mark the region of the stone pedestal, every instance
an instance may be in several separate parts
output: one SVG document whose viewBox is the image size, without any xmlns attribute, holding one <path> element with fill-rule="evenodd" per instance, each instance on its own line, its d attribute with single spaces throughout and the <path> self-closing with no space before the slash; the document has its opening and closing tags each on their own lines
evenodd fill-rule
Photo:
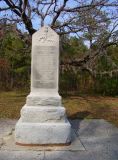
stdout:
<svg viewBox="0 0 118 160">
<path fill-rule="evenodd" d="M 26 145 L 40 145 L 69 144 L 71 141 L 71 126 L 66 117 L 65 110 L 66 109 L 62 106 L 61 99 L 61 98 L 58 93 L 58 87 L 59 53 L 59 36 L 50 28 L 46 26 L 40 30 L 33 35 L 32 44 L 32 55 L 31 78 L 31 92 L 27 97 L 26 101 L 26 105 L 22 108 L 21 113 L 21 117 L 19 121 L 17 123 L 15 129 L 15 136 L 16 142 L 17 144 Z"/>
</svg>

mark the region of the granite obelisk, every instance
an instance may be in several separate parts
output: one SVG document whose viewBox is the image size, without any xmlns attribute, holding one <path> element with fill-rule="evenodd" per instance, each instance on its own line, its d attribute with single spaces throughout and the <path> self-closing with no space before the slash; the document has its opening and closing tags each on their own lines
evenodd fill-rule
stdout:
<svg viewBox="0 0 118 160">
<path fill-rule="evenodd" d="M 45 26 L 40 29 L 40 30 L 33 34 L 32 40 L 32 44 L 31 67 L 31 91 L 29 95 L 27 96 L 26 103 L 21 110 L 21 117 L 17 123 L 15 129 L 15 139 L 17 144 L 22 145 L 31 145 L 62 144 L 69 144 L 71 141 L 71 126 L 66 117 L 65 110 L 65 109 L 62 105 L 61 101 L 61 97 L 58 93 L 58 88 L 59 66 L 59 37 L 57 33 L 53 31 L 50 27 L 46 26 Z"/>
</svg>

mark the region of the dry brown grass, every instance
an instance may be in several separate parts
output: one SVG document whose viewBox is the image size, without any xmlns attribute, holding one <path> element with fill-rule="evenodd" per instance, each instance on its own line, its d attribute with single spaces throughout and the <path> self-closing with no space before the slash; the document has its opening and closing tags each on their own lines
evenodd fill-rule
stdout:
<svg viewBox="0 0 118 160">
<path fill-rule="evenodd" d="M 104 119 L 115 124 L 117 127 L 118 125 L 118 98 L 108 97 L 91 97 L 87 96 L 85 97 L 71 97 L 63 100 L 64 103 L 66 108 L 67 108 L 67 112 L 68 116 L 69 117 L 73 119 L 78 118 L 83 118 L 81 119 L 87 118 Z"/>
<path fill-rule="evenodd" d="M 69 118 L 73 119 L 78 118 L 82 119 L 87 118 L 101 118 L 111 122 L 118 126 L 118 98 L 106 97 L 92 97 L 87 96 L 83 97 L 71 97 L 65 98 L 63 99 L 63 103 L 67 110 L 67 114 Z M 0 95 L 0 118 L 9 118 L 13 119 L 21 117 L 20 116 L 20 111 L 22 107 L 25 103 L 25 100 L 28 93 L 22 92 L 1 92 Z"/>
<path fill-rule="evenodd" d="M 13 119 L 21 117 L 20 116 L 20 111 L 22 107 L 25 103 L 25 101 L 26 93 L 18 92 L 1 92 L 0 95 L 0 118 L 9 118 Z"/>
</svg>

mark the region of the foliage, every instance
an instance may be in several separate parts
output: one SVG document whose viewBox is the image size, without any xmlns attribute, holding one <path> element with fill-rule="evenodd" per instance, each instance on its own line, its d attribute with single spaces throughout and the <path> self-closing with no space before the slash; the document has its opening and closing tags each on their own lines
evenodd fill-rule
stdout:
<svg viewBox="0 0 118 160">
<path fill-rule="evenodd" d="M 104 54 L 108 47 L 118 44 L 118 18 L 117 13 L 118 15 L 118 9 L 117 0 L 59 0 L 61 1 L 53 0 L 12 0 L 14 1 L 8 0 L 1 0 L 0 3 L 1 8 L 0 9 L 1 14 L 0 17 L 0 22 L 9 23 L 15 23 L 22 31 L 22 27 L 32 36 L 36 31 L 38 29 L 46 24 L 47 24 L 60 35 L 62 41 L 64 36 L 68 40 L 69 38 L 69 43 L 71 47 L 69 47 L 70 53 L 68 50 L 68 46 L 65 46 L 65 50 L 66 50 L 68 54 L 67 59 L 72 66 L 77 66 L 83 68 L 88 68 L 92 71 L 94 67 L 91 67 L 94 60 L 98 57 Z M 90 49 L 84 52 L 84 56 L 78 56 L 83 54 L 83 53 L 77 45 L 78 41 L 81 41 L 81 37 L 89 43 Z M 75 35 L 80 38 L 77 39 L 70 39 L 74 34 Z M 74 42 L 74 47 L 72 47 L 73 44 Z M 89 62 L 89 67 L 88 65 Z"/>
<path fill-rule="evenodd" d="M 62 40 L 60 61 L 60 73 L 59 88 L 60 88 L 59 92 L 64 95 L 74 95 L 91 94 L 108 95 L 112 96 L 118 95 L 118 72 L 117 68 L 118 64 L 118 56 L 117 54 L 118 50 L 118 46 L 111 46 L 106 50 L 104 54 L 99 57 L 97 57 L 93 64 L 94 68 L 94 75 L 89 69 L 85 68 L 79 68 L 78 66 L 62 65 L 61 62 L 66 63 L 64 62 L 69 61 L 75 59 L 81 59 L 81 57 L 86 56 L 86 52 L 91 50 L 85 46 L 84 42 L 81 38 L 65 36 L 62 39 Z M 0 41 L 0 89 L 5 90 L 5 89 L 9 90 L 18 89 L 28 89 L 30 85 L 30 55 L 31 41 L 27 41 L 31 38 L 25 33 L 19 35 L 19 31 L 15 31 L 11 29 L 6 29 Z M 22 35 L 22 39 L 21 36 Z"/>
<path fill-rule="evenodd" d="M 26 45 L 24 41 L 20 38 L 19 37 L 16 32 L 9 30 L 4 32 L 4 36 L 2 38 L 0 42 L 1 50 L 2 52 L 0 54 L 0 60 L 5 59 L 9 66 L 8 70 L 3 72 L 2 77 L 8 72 L 9 76 L 7 79 L 8 79 L 9 83 L 9 87 L 6 87 L 6 89 L 11 88 L 11 89 L 15 87 L 20 88 L 18 87 L 27 86 L 25 87 L 29 86 L 30 67 L 30 45 L 29 48 L 26 48 Z M 19 80 L 20 78 L 20 82 Z M 5 66 L 4 67 L 5 69 Z"/>
<path fill-rule="evenodd" d="M 86 55 L 86 51 L 88 50 L 83 41 L 83 40 L 78 38 L 74 36 L 75 37 L 66 37 L 65 43 L 63 39 L 62 41 L 63 45 L 62 46 L 61 55 L 60 59 L 61 57 L 61 60 L 74 59 L 76 59 L 81 58 L 85 53 Z"/>
</svg>

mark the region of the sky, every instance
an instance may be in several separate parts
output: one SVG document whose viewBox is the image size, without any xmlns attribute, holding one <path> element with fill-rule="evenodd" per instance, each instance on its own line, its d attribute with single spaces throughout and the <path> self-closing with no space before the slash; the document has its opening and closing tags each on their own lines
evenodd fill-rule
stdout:
<svg viewBox="0 0 118 160">
<path fill-rule="evenodd" d="M 39 17 L 35 15 L 32 20 L 33 24 L 33 26 L 37 31 L 40 27 L 40 21 Z M 26 32 L 27 30 L 26 31 L 25 26 L 23 23 L 19 24 L 21 23 L 17 24 L 17 26 L 22 32 Z M 67 7 L 74 7 L 76 4 L 77 3 L 73 1 L 75 0 L 69 0 L 68 2 L 70 3 L 67 3 Z M 52 19 L 48 16 L 45 20 L 45 25 L 46 25 L 50 24 L 51 20 Z M 0 8 L 4 7 L 5 5 L 6 4 L 2 1 L 0 1 Z M 2 18 L 3 17 L 5 12 L 0 12 L 0 18 Z M 8 17 L 12 15 L 10 10 L 8 13 L 7 11 Z M 85 41 L 85 43 L 88 47 L 89 46 L 88 42 Z M 63 0 L 59 0 L 59 4 L 61 4 Z M 32 5 L 35 5 L 33 2 L 29 1 Z M 113 0 L 110 0 L 111 3 Z M 91 0 L 87 0 L 85 1 L 89 1 Z M 73 34 L 70 35 L 73 36 Z M 83 0 L 79 0 L 81 1 Z"/>
<path fill-rule="evenodd" d="M 40 26 L 40 22 L 38 17 L 34 16 L 33 20 L 32 18 L 33 26 L 34 28 L 38 30 Z M 69 6 L 74 7 L 76 3 L 72 0 L 69 0 L 69 3 L 67 3 L 67 7 L 71 7 Z M 26 31 L 25 26 L 23 24 L 21 25 L 18 24 L 18 28 L 22 30 L 22 31 Z M 48 16 L 45 20 L 45 25 L 48 25 L 50 22 L 51 20 Z M 6 2 L 0 1 L 0 8 L 1 8 L 5 6 L 6 6 L 5 3 Z M 0 12 L 0 17 L 1 19 L 4 15 L 5 18 L 4 13 L 6 12 Z M 10 10 L 8 13 L 7 11 L 9 17 L 11 14 Z M 60 3 L 64 0 L 60 0 L 59 3 L 62 4 Z M 30 3 L 34 5 L 35 4 L 30 2 L 32 1 L 29 1 Z"/>
</svg>

